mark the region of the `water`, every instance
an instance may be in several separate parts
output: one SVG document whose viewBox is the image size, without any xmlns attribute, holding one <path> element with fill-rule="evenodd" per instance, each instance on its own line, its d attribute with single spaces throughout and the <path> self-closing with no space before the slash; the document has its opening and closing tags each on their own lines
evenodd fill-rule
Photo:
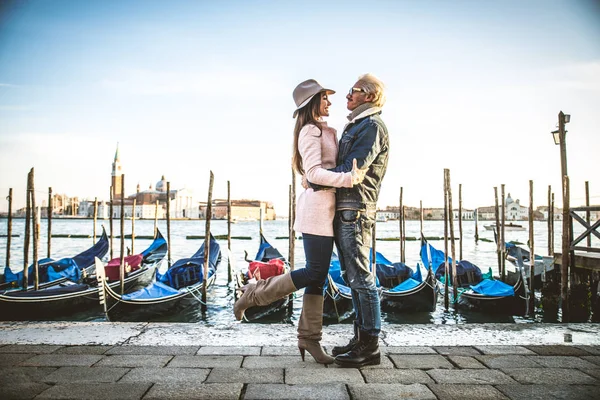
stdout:
<svg viewBox="0 0 600 400">
<path fill-rule="evenodd" d="M 216 326 L 226 326 L 233 321 L 234 285 L 227 283 L 227 240 L 218 240 L 224 256 L 218 270 L 215 284 L 208 290 L 208 312 L 203 316 L 199 304 L 176 314 L 153 318 L 152 321 L 198 322 Z M 436 312 L 394 314 L 382 312 L 382 322 L 384 326 L 405 323 L 456 324 L 490 322 L 505 322 L 528 323 L 541 321 L 541 310 L 537 310 L 534 317 L 491 315 L 473 312 L 445 312 L 443 305 L 443 297 L 440 296 Z M 491 267 L 495 275 L 498 275 L 496 248 L 492 231 L 485 230 L 484 226 L 491 221 L 480 221 L 478 227 L 479 239 L 488 239 L 492 242 L 479 241 L 476 245 L 474 239 L 475 225 L 473 221 L 463 221 L 463 257 L 477 265 L 485 272 Z M 206 221 L 171 221 L 171 251 L 173 260 L 190 256 L 199 248 L 203 240 L 185 239 L 189 235 L 204 235 Z M 245 267 L 244 250 L 252 258 L 256 253 L 259 241 L 259 221 L 233 223 L 231 236 L 251 236 L 251 240 L 232 239 L 233 264 L 237 268 Z M 288 239 L 276 239 L 288 235 L 288 220 L 263 221 L 263 231 L 267 240 L 283 254 L 288 255 Z M 52 238 L 52 258 L 70 257 L 92 246 L 92 239 Z M 53 219 L 52 224 L 52 234 L 91 234 L 93 230 L 93 220 Z M 11 264 L 15 273 L 23 268 L 23 251 L 24 219 L 13 220 L 13 234 L 19 234 L 19 238 L 12 238 L 11 251 Z M 547 221 L 535 221 L 534 226 L 535 254 L 547 255 Z M 293 323 L 298 320 L 302 304 L 301 291 L 297 291 L 292 314 L 275 316 L 260 323 L 285 322 Z M 376 245 L 378 251 L 394 262 L 399 260 L 400 242 L 378 240 Z M 399 237 L 399 221 L 377 222 L 377 238 Z M 56 318 L 62 320 L 104 321 L 104 316 L 99 307 L 95 310 Z M 419 259 L 420 241 L 406 241 L 406 264 L 414 268 Z M 443 221 L 424 221 L 423 232 L 426 237 L 443 237 Z M 153 235 L 154 220 L 135 220 L 135 235 Z M 43 219 L 40 230 L 40 242 L 38 253 L 40 258 L 46 257 L 47 241 L 47 224 Z M 530 234 L 526 231 L 506 231 L 506 240 L 522 242 L 525 248 Z M 295 268 L 303 268 L 305 264 L 302 240 L 297 240 L 295 254 Z M 420 237 L 420 221 L 406 221 L 406 237 Z M 211 232 L 215 235 L 227 235 L 227 221 L 211 221 Z M 134 251 L 138 254 L 152 242 L 148 239 L 136 239 Z M 555 250 L 561 247 L 561 224 L 558 220 L 555 224 Z M 7 237 L 0 239 L 0 263 L 5 264 Z M 159 221 L 158 226 L 165 237 L 167 236 L 166 221 Z M 444 240 L 429 241 L 434 247 L 443 250 Z M 108 229 L 108 221 L 98 221 L 97 236 L 101 234 L 102 224 Z M 119 240 L 114 239 L 114 257 L 118 256 L 120 247 Z M 0 233 L 7 234 L 6 220 L 2 220 Z M 126 221 L 125 234 L 131 234 L 131 221 Z M 120 233 L 119 221 L 114 221 L 114 234 Z M 456 259 L 459 258 L 459 244 L 457 240 L 456 245 Z M 575 225 L 575 235 L 584 231 Z M 125 245 L 131 249 L 131 240 L 126 239 Z M 522 226 L 527 226 L 527 221 L 521 221 Z M 455 232 L 459 231 L 455 220 Z M 137 320 L 133 314 L 129 319 Z M 164 261 L 161 268 L 166 268 Z"/>
</svg>

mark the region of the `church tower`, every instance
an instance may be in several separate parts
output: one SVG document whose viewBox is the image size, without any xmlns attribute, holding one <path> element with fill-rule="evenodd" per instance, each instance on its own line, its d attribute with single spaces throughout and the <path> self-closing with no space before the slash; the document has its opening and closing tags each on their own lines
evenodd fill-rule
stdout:
<svg viewBox="0 0 600 400">
<path fill-rule="evenodd" d="M 112 168 L 111 181 L 113 201 L 117 201 L 121 196 L 121 188 L 122 176 L 121 178 L 122 172 L 122 168 L 120 160 L 119 146 L 117 142 L 117 148 L 115 154 L 114 160 L 112 164 Z"/>
</svg>

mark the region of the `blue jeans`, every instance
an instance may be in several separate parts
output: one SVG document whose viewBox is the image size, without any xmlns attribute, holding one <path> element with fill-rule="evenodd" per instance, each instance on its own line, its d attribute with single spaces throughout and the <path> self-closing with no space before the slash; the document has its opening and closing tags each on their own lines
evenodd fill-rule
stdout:
<svg viewBox="0 0 600 400">
<path fill-rule="evenodd" d="M 360 330 L 372 336 L 379 336 L 381 325 L 380 301 L 375 279 L 370 267 L 370 253 L 372 245 L 372 229 L 375 222 L 375 212 L 366 212 L 355 210 L 341 210 L 336 212 L 334 227 L 335 242 L 338 250 L 341 268 L 346 280 L 352 290 L 352 299 L 356 317 L 355 321 Z"/>
<path fill-rule="evenodd" d="M 295 270 L 291 272 L 291 278 L 296 289 L 305 288 L 305 294 L 323 295 L 323 287 L 328 274 L 333 248 L 334 238 L 330 237 L 307 234 L 302 233 L 306 264 L 305 268 Z"/>
</svg>

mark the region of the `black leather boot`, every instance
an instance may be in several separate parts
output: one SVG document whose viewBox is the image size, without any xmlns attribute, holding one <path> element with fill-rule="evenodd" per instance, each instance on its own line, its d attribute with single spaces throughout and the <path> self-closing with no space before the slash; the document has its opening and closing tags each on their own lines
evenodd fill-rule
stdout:
<svg viewBox="0 0 600 400">
<path fill-rule="evenodd" d="M 359 337 L 359 330 L 358 326 L 356 322 L 354 322 L 353 325 L 354 331 L 354 335 L 350 340 L 348 344 L 344 346 L 337 346 L 333 347 L 332 352 L 331 350 L 333 356 L 335 356 L 349 352 L 354 346 L 358 341 Z"/>
<path fill-rule="evenodd" d="M 353 348 L 353 349 L 346 353 L 336 356 L 335 361 L 336 364 L 342 367 L 358 368 L 369 365 L 380 365 L 380 353 L 378 343 L 378 337 L 369 335 L 365 332 L 359 331 L 359 340 Z"/>
</svg>

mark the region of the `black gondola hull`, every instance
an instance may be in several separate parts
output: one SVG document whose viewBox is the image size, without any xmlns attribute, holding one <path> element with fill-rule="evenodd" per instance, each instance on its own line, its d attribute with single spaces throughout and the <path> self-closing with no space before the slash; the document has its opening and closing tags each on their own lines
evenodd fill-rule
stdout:
<svg viewBox="0 0 600 400">
<path fill-rule="evenodd" d="M 438 297 L 438 291 L 435 279 L 432 274 L 428 274 L 427 279 L 416 287 L 410 290 L 399 292 L 394 292 L 387 290 L 383 290 L 381 294 L 381 304 L 383 309 L 392 312 L 430 312 L 435 311 Z"/>
</svg>

